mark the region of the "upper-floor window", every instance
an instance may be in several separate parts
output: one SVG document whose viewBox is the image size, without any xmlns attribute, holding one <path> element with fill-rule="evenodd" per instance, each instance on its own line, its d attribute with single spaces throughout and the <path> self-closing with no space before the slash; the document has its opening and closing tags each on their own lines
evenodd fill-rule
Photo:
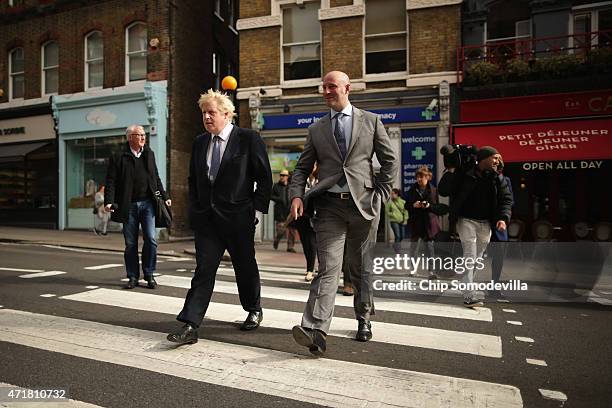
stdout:
<svg viewBox="0 0 612 408">
<path fill-rule="evenodd" d="M 299 5 L 293 5 L 282 9 L 282 49 L 283 71 L 283 80 L 289 80 L 316 78 L 321 78 L 320 37 L 320 27 L 318 16 L 319 2 L 306 2 Z"/>
<path fill-rule="evenodd" d="M 226 0 L 226 21 L 229 26 L 234 27 L 235 25 L 235 4 L 234 0 Z"/>
<path fill-rule="evenodd" d="M 85 37 L 85 89 L 94 88 L 98 88 L 103 86 L 104 73 L 103 44 L 102 35 L 100 31 L 94 31 Z"/>
<path fill-rule="evenodd" d="M 126 81 L 129 82 L 145 79 L 147 71 L 147 29 L 145 23 L 135 23 L 126 28 Z"/>
<path fill-rule="evenodd" d="M 43 95 L 50 94 L 58 93 L 59 77 L 59 47 L 56 41 L 46 42 L 42 47 L 42 91 Z"/>
<path fill-rule="evenodd" d="M 366 74 L 406 71 L 407 48 L 406 11 L 406 0 L 366 0 L 365 30 L 365 56 Z"/>
<path fill-rule="evenodd" d="M 24 52 L 23 48 L 15 48 L 9 52 L 9 99 L 19 99 L 24 97 Z"/>
</svg>

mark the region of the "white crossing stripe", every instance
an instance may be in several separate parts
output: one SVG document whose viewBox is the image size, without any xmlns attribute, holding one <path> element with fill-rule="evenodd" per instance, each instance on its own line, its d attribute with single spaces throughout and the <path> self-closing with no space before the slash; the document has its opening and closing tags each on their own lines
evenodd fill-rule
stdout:
<svg viewBox="0 0 612 408">
<path fill-rule="evenodd" d="M 61 402 L 47 399 L 48 400 L 38 400 L 41 402 L 30 402 L 26 405 L 31 408 L 37 407 L 44 408 L 93 408 L 101 408 L 100 406 L 71 399 L 61 400 Z M 0 408 L 22 408 L 26 406 L 22 401 L 18 401 L 16 402 L 1 402 Z M 28 391 L 28 389 L 11 384 L 0 382 L 0 388 Z"/>
<path fill-rule="evenodd" d="M 512 309 L 502 309 L 503 312 L 510 313 L 517 313 L 516 310 Z"/>
<path fill-rule="evenodd" d="M 165 260 L 171 262 L 175 262 L 190 261 L 194 261 L 194 258 L 184 257 L 176 257 L 164 256 Z"/>
<path fill-rule="evenodd" d="M 556 391 L 544 389 L 538 389 L 538 390 L 544 399 L 549 399 L 559 401 L 563 401 L 563 402 L 567 401 L 567 396 L 563 393 L 559 391 Z"/>
<path fill-rule="evenodd" d="M 461 305 L 449 305 L 433 303 L 401 300 L 375 298 L 375 304 L 376 310 L 380 310 L 441 317 L 474 320 L 492 322 L 492 317 L 491 310 L 486 308 L 471 309 L 467 309 Z M 264 298 L 285 300 L 305 303 L 307 301 L 309 292 L 307 290 L 262 286 L 260 295 Z M 171 275 L 163 275 L 156 279 L 159 285 L 183 288 L 190 288 L 191 278 Z M 232 294 L 238 294 L 237 285 L 233 282 L 222 281 L 216 280 L 214 291 L 216 292 Z M 336 306 L 353 307 L 353 299 L 339 294 L 336 297 Z"/>
<path fill-rule="evenodd" d="M 38 272 L 42 272 L 45 270 L 26 269 L 10 268 L 0 267 L 0 270 L 5 271 L 24 272 L 33 273 Z"/>
<path fill-rule="evenodd" d="M 47 298 L 49 298 L 57 296 L 58 295 L 52 294 L 41 294 L 40 297 Z"/>
<path fill-rule="evenodd" d="M 299 282 L 309 286 L 310 282 L 304 281 L 304 275 L 302 274 L 298 275 L 289 273 L 273 272 L 260 271 L 260 278 L 264 280 L 280 281 L 289 282 Z M 231 268 L 223 267 L 219 267 L 217 273 L 218 275 L 227 276 L 235 276 L 235 271 Z"/>
<path fill-rule="evenodd" d="M 63 271 L 45 271 L 47 272 L 42 272 L 24 275 L 21 275 L 18 277 L 26 279 L 44 277 L 65 274 L 67 273 Z"/>
<path fill-rule="evenodd" d="M 380 322 L 373 322 L 374 340 L 385 343 L 463 353 L 498 358 L 502 358 L 502 347 L 501 338 L 497 336 L 466 332 L 462 332 L 416 326 L 404 325 Z M 64 299 L 132 309 L 176 315 L 182 308 L 185 299 L 173 297 L 100 288 L 94 290 L 60 297 Z M 302 313 L 271 309 L 264 309 L 264 319 L 261 326 L 289 330 L 301 321 Z M 241 306 L 237 305 L 211 302 L 206 317 L 211 320 L 230 322 L 240 322 L 244 320 L 245 313 Z M 336 337 L 354 338 L 357 325 L 355 319 L 341 318 L 335 317 L 332 321 L 331 327 L 328 334 Z"/>
<path fill-rule="evenodd" d="M 606 306 L 611 306 L 612 304 L 612 300 L 607 299 L 598 297 L 592 297 L 588 299 L 589 302 L 593 302 Z"/>
<path fill-rule="evenodd" d="M 515 336 L 515 339 L 518 341 L 530 343 L 534 343 L 536 341 L 533 338 L 517 336 Z"/>
<path fill-rule="evenodd" d="M 97 289 L 98 287 L 99 286 L 91 285 L 90 286 L 86 286 L 87 289 Z"/>
<path fill-rule="evenodd" d="M 507 323 L 512 325 L 521 326 L 523 325 L 522 322 L 518 321 L 512 321 L 508 320 Z"/>
<path fill-rule="evenodd" d="M 533 359 L 527 358 L 526 361 L 529 364 L 543 366 L 547 366 L 547 365 L 546 361 L 538 359 Z"/>
<path fill-rule="evenodd" d="M 122 264 L 106 264 L 102 265 L 98 265 L 94 266 L 84 267 L 84 269 L 89 270 L 97 270 L 113 268 L 117 267 L 121 267 L 124 265 Z"/>
<path fill-rule="evenodd" d="M 300 401 L 310 402 L 333 407 L 421 407 L 425 406 L 474 407 L 493 406 L 507 408 L 523 407 L 520 390 L 513 386 L 413 371 L 396 369 L 323 358 L 319 359 L 278 351 L 206 340 L 187 347 L 176 347 L 165 341 L 165 334 L 149 331 L 61 317 L 4 309 L 0 309 L 0 340 L 58 353 L 161 373 L 171 376 Z"/>
</svg>

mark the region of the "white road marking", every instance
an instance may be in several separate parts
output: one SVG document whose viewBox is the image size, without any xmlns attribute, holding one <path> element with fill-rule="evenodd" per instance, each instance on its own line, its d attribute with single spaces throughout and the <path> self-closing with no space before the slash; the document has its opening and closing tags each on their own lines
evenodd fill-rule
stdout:
<svg viewBox="0 0 612 408">
<path fill-rule="evenodd" d="M 285 398 L 335 407 L 409 407 L 440 406 L 469 408 L 489 406 L 516 408 L 523 406 L 520 390 L 513 386 L 440 375 L 382 367 L 323 358 L 319 359 L 272 350 L 206 340 L 190 346 L 178 348 L 165 341 L 165 334 L 161 333 L 68 318 L 3 309 L 0 312 L 0 340 L 49 351 L 161 373 L 176 377 Z"/>
<path fill-rule="evenodd" d="M 182 268 L 180 269 L 176 269 L 177 272 L 185 272 L 188 270 L 186 269 Z"/>
<path fill-rule="evenodd" d="M 94 250 L 75 248 L 67 247 L 55 245 L 44 244 L 40 246 L 54 249 L 58 249 L 72 252 L 85 253 L 107 253 L 106 251 Z"/>
<path fill-rule="evenodd" d="M 105 264 L 103 265 L 98 265 L 94 266 L 84 267 L 84 269 L 89 270 L 99 270 L 113 268 L 125 266 L 122 264 Z"/>
<path fill-rule="evenodd" d="M 33 273 L 38 272 L 42 272 L 45 270 L 26 269 L 10 268 L 0 267 L 0 270 L 5 271 L 24 272 Z"/>
<path fill-rule="evenodd" d="M 32 408 L 38 407 L 43 408 L 47 407 L 50 408 L 103 408 L 99 406 L 71 399 L 61 400 L 61 401 L 40 400 L 40 402 L 28 402 L 27 407 Z M 19 402 L 1 402 L 0 407 L 5 408 L 21 408 L 25 407 L 24 402 L 17 401 Z M 25 388 L 11 384 L 0 382 L 0 388 L 8 388 L 22 390 L 28 390 Z"/>
<path fill-rule="evenodd" d="M 450 305 L 402 300 L 376 298 L 375 304 L 377 310 L 451 318 L 474 320 L 492 322 L 492 315 L 490 309 L 484 308 L 479 308 L 476 310 L 466 308 L 460 305 Z M 308 298 L 309 291 L 307 290 L 262 286 L 261 291 L 261 296 L 265 298 L 285 300 L 305 303 Z M 164 275 L 156 279 L 159 285 L 190 289 L 191 278 L 178 276 Z M 237 285 L 233 282 L 221 281 L 215 281 L 214 292 L 233 294 L 238 294 Z M 336 305 L 353 308 L 353 298 L 338 294 L 336 297 Z"/>
<path fill-rule="evenodd" d="M 534 343 L 535 341 L 534 339 L 527 337 L 515 336 L 515 339 L 518 341 L 530 343 Z"/>
<path fill-rule="evenodd" d="M 508 320 L 507 323 L 512 325 L 521 326 L 523 325 L 523 323 L 519 321 L 512 321 Z"/>
<path fill-rule="evenodd" d="M 612 295 L 612 291 L 600 291 L 601 294 L 608 295 Z"/>
<path fill-rule="evenodd" d="M 548 399 L 565 402 L 568 398 L 565 394 L 559 391 L 556 391 L 544 389 L 538 389 L 538 390 L 544 399 Z"/>
<path fill-rule="evenodd" d="M 87 289 L 96 289 L 99 287 L 97 286 L 92 285 L 90 286 L 86 286 Z"/>
<path fill-rule="evenodd" d="M 41 294 L 40 297 L 47 298 L 55 297 L 58 295 L 52 294 Z"/>
<path fill-rule="evenodd" d="M 509 303 L 511 302 L 507 299 L 497 299 L 496 301 L 499 303 Z"/>
<path fill-rule="evenodd" d="M 66 274 L 66 272 L 60 271 L 45 271 L 47 272 L 42 272 L 24 275 L 20 275 L 19 277 L 22 278 L 27 279 L 43 277 L 59 275 L 64 274 Z"/>
<path fill-rule="evenodd" d="M 529 364 L 543 366 L 547 366 L 547 365 L 546 361 L 538 359 L 533 359 L 527 358 L 526 361 Z"/>
<path fill-rule="evenodd" d="M 502 309 L 503 312 L 510 313 L 517 313 L 516 310 L 512 309 Z"/>
<path fill-rule="evenodd" d="M 605 298 L 597 297 L 593 297 L 588 299 L 588 302 L 594 302 L 605 306 L 609 306 L 612 305 L 612 300 L 607 299 Z"/>
<path fill-rule="evenodd" d="M 166 261 L 173 262 L 192 261 L 194 261 L 194 258 L 180 257 L 165 257 Z"/>
<path fill-rule="evenodd" d="M 499 336 L 481 334 L 379 322 L 373 322 L 374 341 L 392 344 L 471 354 L 497 358 L 502 358 L 502 344 Z M 105 289 L 101 288 L 90 291 L 60 297 L 70 300 L 175 315 L 180 311 L 184 303 L 184 299 L 180 298 L 120 290 Z M 302 314 L 283 310 L 264 309 L 264 318 L 262 326 L 288 330 L 301 321 Z M 207 314 L 207 319 L 226 322 L 243 322 L 245 315 L 244 309 L 238 305 L 211 302 Z M 355 338 L 356 323 L 354 319 L 334 317 L 328 335 L 347 338 Z"/>
</svg>

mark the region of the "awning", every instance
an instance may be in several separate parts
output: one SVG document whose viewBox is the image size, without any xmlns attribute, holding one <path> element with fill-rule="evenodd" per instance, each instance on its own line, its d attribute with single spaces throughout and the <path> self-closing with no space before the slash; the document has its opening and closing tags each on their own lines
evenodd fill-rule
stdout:
<svg viewBox="0 0 612 408">
<path fill-rule="evenodd" d="M 475 126 L 471 125 L 457 125 L 453 127 L 453 139 L 456 144 L 471 144 L 479 146 L 489 145 L 495 147 L 502 155 L 505 162 L 550 161 L 602 159 L 612 159 L 612 118 L 599 119 L 573 120 Z"/>
<path fill-rule="evenodd" d="M 6 146 L 0 145 L 0 158 L 7 158 L 12 157 L 19 158 L 24 156 L 36 150 L 49 143 L 50 142 L 40 142 L 36 143 L 19 144 Z"/>
</svg>

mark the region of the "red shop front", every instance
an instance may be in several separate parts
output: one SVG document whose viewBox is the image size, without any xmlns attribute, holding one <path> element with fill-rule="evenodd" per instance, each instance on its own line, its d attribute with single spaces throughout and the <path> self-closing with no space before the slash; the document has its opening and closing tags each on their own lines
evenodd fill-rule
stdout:
<svg viewBox="0 0 612 408">
<path fill-rule="evenodd" d="M 452 132 L 453 142 L 458 144 L 489 145 L 495 147 L 502 155 L 506 165 L 504 173 L 511 179 L 515 202 L 512 218 L 522 221 L 525 226 L 523 240 L 534 240 L 533 224 L 551 223 L 553 239 L 561 241 L 572 241 L 578 239 L 595 239 L 602 226 L 609 229 L 612 217 L 610 204 L 612 200 L 612 117 L 603 114 L 599 116 L 575 118 L 488 123 L 474 123 L 455 125 Z M 491 109 L 496 105 L 489 100 L 487 109 L 493 119 L 508 119 L 506 110 Z M 542 113 L 532 105 L 532 110 L 526 110 L 523 105 L 515 116 L 521 118 Z M 535 97 L 509 98 L 525 102 Z M 598 99 L 599 107 L 606 106 Z M 546 105 L 540 105 L 544 109 L 551 109 Z M 479 111 L 470 106 L 474 114 Z M 559 101 L 559 97 L 553 100 L 558 105 Z M 480 112 L 479 116 L 484 118 L 485 113 Z"/>
</svg>

